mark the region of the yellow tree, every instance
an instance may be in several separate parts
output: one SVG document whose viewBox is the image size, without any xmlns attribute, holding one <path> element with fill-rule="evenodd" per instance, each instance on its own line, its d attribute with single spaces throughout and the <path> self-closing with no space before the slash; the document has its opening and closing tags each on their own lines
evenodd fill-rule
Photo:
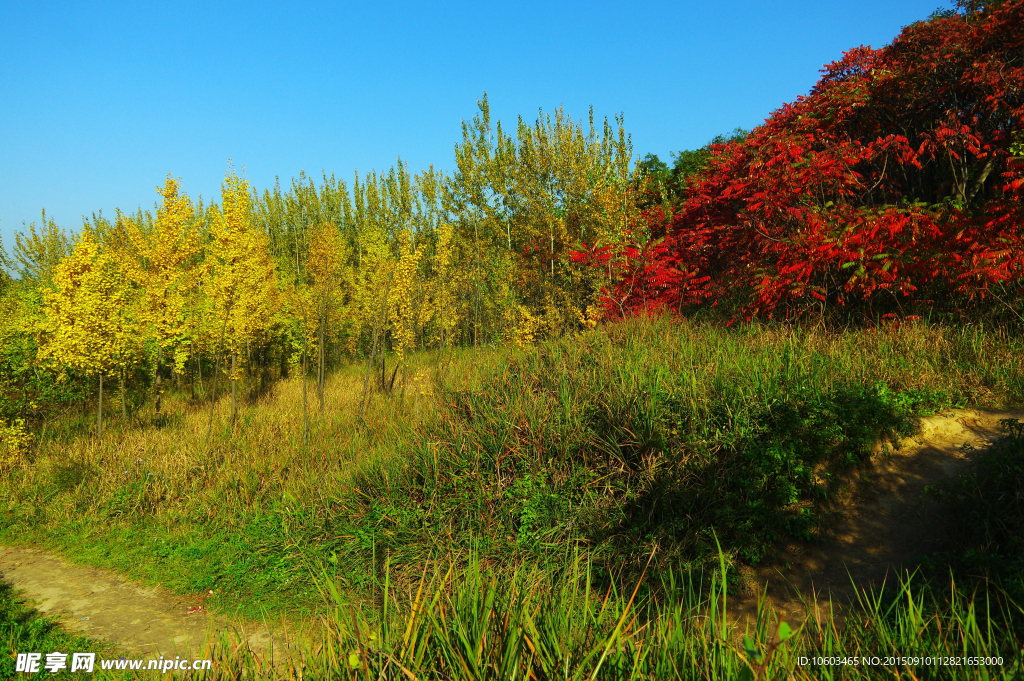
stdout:
<svg viewBox="0 0 1024 681">
<path fill-rule="evenodd" d="M 173 369 L 176 375 L 182 374 L 188 355 L 186 341 L 190 319 L 186 312 L 194 293 L 199 273 L 197 259 L 200 247 L 193 206 L 185 194 L 179 192 L 179 181 L 168 175 L 163 188 L 157 187 L 161 200 L 153 233 L 143 233 L 136 219 L 118 214 L 117 231 L 124 235 L 124 263 L 129 277 L 141 290 L 136 317 L 147 336 L 157 343 L 157 356 L 155 372 L 156 414 L 159 419 L 161 411 L 161 371 L 165 351 L 173 351 Z"/>
<path fill-rule="evenodd" d="M 453 227 L 449 224 L 443 224 L 438 228 L 435 253 L 431 262 L 432 275 L 428 313 L 432 319 L 434 332 L 432 341 L 436 342 L 442 354 L 453 345 L 455 331 L 465 316 L 464 306 L 459 299 L 465 276 L 460 267 L 456 256 Z"/>
<path fill-rule="evenodd" d="M 329 223 L 321 223 L 311 232 L 307 266 L 312 307 L 316 322 L 317 358 L 317 385 L 319 408 L 323 411 L 326 365 L 327 343 L 332 327 L 336 329 L 341 320 L 342 298 L 351 292 L 350 271 L 348 267 L 349 251 L 337 226 Z"/>
<path fill-rule="evenodd" d="M 299 368 L 302 384 L 303 444 L 308 447 L 310 432 L 308 414 L 307 383 L 308 375 L 307 362 L 312 326 L 310 322 L 315 304 L 314 299 L 314 294 L 310 286 L 301 279 L 300 263 L 296 263 L 296 279 L 294 283 L 288 285 L 284 292 L 284 300 L 287 305 L 286 313 L 290 321 L 300 326 L 299 336 L 301 343 L 299 347 Z"/>
<path fill-rule="evenodd" d="M 269 256 L 267 236 L 253 226 L 249 184 L 232 172 L 226 178 L 222 188 L 221 208 L 212 210 L 210 233 L 212 240 L 206 261 L 209 272 L 206 282 L 207 290 L 216 317 L 221 325 L 219 352 L 227 350 L 230 360 L 229 375 L 232 387 L 231 416 L 233 421 L 237 414 L 237 383 L 241 353 L 253 340 L 258 340 L 266 330 L 270 319 L 277 287 L 274 266 Z"/>
<path fill-rule="evenodd" d="M 359 265 L 354 280 L 354 286 L 349 311 L 355 333 L 350 337 L 350 352 L 356 353 L 358 340 L 364 330 L 369 330 L 370 344 L 367 367 L 357 421 L 361 422 L 368 392 L 369 380 L 374 364 L 378 347 L 386 330 L 387 303 L 397 261 L 392 252 L 384 226 L 376 219 L 368 216 L 374 215 L 369 208 L 359 208 L 366 211 L 368 224 L 359 231 Z M 367 187 L 374 186 L 368 182 Z M 367 201 L 364 207 L 372 202 Z"/>
<path fill-rule="evenodd" d="M 104 376 L 129 363 L 137 337 L 125 315 L 130 303 L 130 291 L 125 278 L 113 260 L 102 251 L 91 230 L 86 229 L 82 233 L 71 254 L 55 267 L 53 278 L 54 288 L 45 293 L 46 335 L 42 355 L 55 361 L 58 365 L 98 376 L 97 435 L 102 436 L 102 404 Z"/>
<path fill-rule="evenodd" d="M 391 334 L 394 341 L 398 360 L 394 370 L 396 374 L 400 365 L 405 366 L 409 351 L 415 348 L 416 331 L 422 324 L 421 314 L 423 310 L 422 289 L 420 285 L 419 266 L 423 249 L 413 249 L 411 243 L 412 238 L 409 229 L 404 229 L 399 232 L 399 251 L 401 255 L 395 267 L 388 298 L 388 315 Z M 403 391 L 405 374 L 403 372 Z"/>
<path fill-rule="evenodd" d="M 358 330 L 350 339 L 349 351 L 355 355 L 359 338 L 364 330 L 374 331 L 386 312 L 383 293 L 390 280 L 396 260 L 389 244 L 385 228 L 374 219 L 369 217 L 372 213 L 368 210 L 366 224 L 361 227 L 358 241 L 359 258 L 350 313 L 353 325 Z"/>
</svg>

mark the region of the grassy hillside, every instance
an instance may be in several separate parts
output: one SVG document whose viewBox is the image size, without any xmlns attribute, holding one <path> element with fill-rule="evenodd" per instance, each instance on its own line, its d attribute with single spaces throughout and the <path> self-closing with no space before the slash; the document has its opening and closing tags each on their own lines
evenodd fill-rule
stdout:
<svg viewBox="0 0 1024 681">
<path fill-rule="evenodd" d="M 386 394 L 374 390 L 362 429 L 355 428 L 364 370 L 357 364 L 331 378 L 322 415 L 313 410 L 309 446 L 302 443 L 301 381 L 282 381 L 254 404 L 246 405 L 232 430 L 225 399 L 214 409 L 212 437 L 206 446 L 209 407 L 180 396 L 167 400 L 162 427 L 143 412 L 131 424 L 114 422 L 102 443 L 90 436 L 87 416 L 69 415 L 48 424 L 26 463 L 3 480 L 3 535 L 92 551 L 93 559 L 146 572 L 182 590 L 214 589 L 315 609 L 317 596 L 302 575 L 328 568 L 352 588 L 373 582 L 385 554 L 396 567 L 469 549 L 507 565 L 535 562 L 573 548 L 601 565 L 631 565 L 638 571 L 656 546 L 657 565 L 689 569 L 717 562 L 713 529 L 731 561 L 758 562 L 782 539 L 813 537 L 819 520 L 813 503 L 835 493 L 842 471 L 867 460 L 877 438 L 912 432 L 913 417 L 951 405 L 1009 405 L 1024 400 L 1024 364 L 1017 340 L 995 330 L 911 326 L 843 333 L 777 326 L 734 329 L 657 319 L 616 324 L 524 351 L 467 351 L 440 364 L 434 354 L 421 354 L 407 388 Z"/>
<path fill-rule="evenodd" d="M 868 331 L 836 332 L 778 325 L 735 328 L 655 317 L 615 324 L 525 350 L 465 350 L 448 359 L 427 352 L 417 357 L 407 387 L 386 394 L 374 382 L 363 426 L 355 423 L 366 366 L 353 365 L 328 381 L 323 414 L 312 409 L 309 445 L 302 444 L 302 381 L 284 380 L 244 410 L 232 429 L 226 398 L 214 407 L 212 436 L 206 445 L 209 404 L 180 395 L 166 399 L 161 424 L 143 411 L 130 424 L 113 420 L 102 442 L 90 436 L 90 415 L 69 414 L 48 424 L 26 461 L 4 478 L 0 492 L 2 538 L 9 542 L 33 541 L 66 551 L 78 560 L 116 567 L 186 593 L 216 589 L 220 607 L 253 616 L 268 608 L 297 616 L 336 613 L 336 603 L 361 604 L 379 621 L 409 610 L 422 588 L 453 600 L 455 610 L 437 611 L 440 618 L 515 607 L 554 618 L 552 640 L 573 631 L 581 651 L 612 634 L 618 614 L 643 603 L 644 621 L 697 607 L 732 564 L 769 560 L 780 542 L 814 538 L 824 521 L 817 504 L 842 492 L 842 473 L 869 460 L 877 439 L 912 433 L 915 417 L 953 405 L 999 406 L 1024 403 L 1024 358 L 1019 337 L 996 329 L 895 325 Z M 671 646 L 698 646 L 690 636 L 653 627 L 642 636 L 682 637 Z M 379 610 L 385 584 L 394 602 L 390 615 Z M 588 624 L 589 607 L 615 607 Z M 580 588 L 592 595 L 559 596 L 560 590 Z M 1001 641 L 1009 628 L 985 634 Z"/>
</svg>

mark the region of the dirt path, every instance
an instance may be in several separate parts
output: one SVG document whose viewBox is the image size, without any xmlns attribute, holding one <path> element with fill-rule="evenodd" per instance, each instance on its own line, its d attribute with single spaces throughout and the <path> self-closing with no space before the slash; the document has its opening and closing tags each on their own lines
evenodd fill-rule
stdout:
<svg viewBox="0 0 1024 681">
<path fill-rule="evenodd" d="M 180 654 L 201 657 L 210 632 L 217 632 L 217 640 L 226 640 L 233 649 L 245 646 L 259 655 L 280 658 L 288 649 L 286 636 L 274 636 L 268 626 L 232 622 L 212 616 L 205 608 L 200 597 L 177 596 L 159 587 L 146 587 L 108 570 L 74 564 L 35 548 L 17 547 L 0 547 L 0 579 L 12 585 L 43 614 L 57 618 L 65 629 L 97 640 L 110 642 L 122 653 L 129 656 L 150 658 Z"/>
<path fill-rule="evenodd" d="M 854 487 L 836 508 L 832 535 L 814 544 L 788 546 L 780 563 L 746 571 L 753 591 L 729 607 L 740 618 L 756 612 L 756 594 L 767 582 L 769 602 L 790 620 L 802 620 L 806 612 L 792 589 L 808 596 L 849 596 L 851 575 L 860 586 L 878 582 L 900 568 L 915 566 L 924 554 L 941 547 L 947 519 L 942 508 L 924 496 L 925 486 L 954 476 L 978 459 L 985 445 L 999 435 L 999 418 L 1024 418 L 1024 412 L 959 410 L 922 420 L 920 434 L 903 442 L 900 448 L 890 454 L 880 452 L 853 483 Z M 145 587 L 108 570 L 77 565 L 34 548 L 0 547 L 0 577 L 33 601 L 40 612 L 57 617 L 67 629 L 114 644 L 125 653 L 145 657 L 201 652 L 211 632 L 263 655 L 271 652 L 278 661 L 288 656 L 287 635 L 274 637 L 266 625 L 247 625 L 216 618 L 204 610 L 200 599 L 176 596 L 158 587 Z"/>
<path fill-rule="evenodd" d="M 756 611 L 756 598 L 767 584 L 768 602 L 790 620 L 802 620 L 808 612 L 796 594 L 801 593 L 810 601 L 813 594 L 827 605 L 829 594 L 835 603 L 847 603 L 853 594 L 851 580 L 861 587 L 880 584 L 886 578 L 891 585 L 902 570 L 915 568 L 926 554 L 944 547 L 949 512 L 925 493 L 925 487 L 955 477 L 979 459 L 988 444 L 1001 435 L 999 420 L 1006 418 L 1024 419 L 1024 412 L 964 410 L 954 410 L 921 420 L 919 435 L 903 440 L 897 449 L 879 447 L 870 464 L 846 481 L 852 489 L 833 509 L 829 535 L 814 544 L 791 544 L 774 564 L 743 571 L 753 586 L 747 598 L 737 604 L 735 614 L 748 616 Z"/>
</svg>

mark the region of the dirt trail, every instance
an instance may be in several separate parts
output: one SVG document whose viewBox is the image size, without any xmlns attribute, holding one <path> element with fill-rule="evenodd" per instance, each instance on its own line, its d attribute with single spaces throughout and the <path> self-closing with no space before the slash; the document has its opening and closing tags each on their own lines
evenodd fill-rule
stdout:
<svg viewBox="0 0 1024 681">
<path fill-rule="evenodd" d="M 110 642 L 120 653 L 130 656 L 150 658 L 176 655 L 201 657 L 211 632 L 218 632 L 215 640 L 229 642 L 233 650 L 243 646 L 268 659 L 279 658 L 288 653 L 287 636 L 275 636 L 266 625 L 234 622 L 211 615 L 204 607 L 201 598 L 174 595 L 159 587 L 147 587 L 105 569 L 77 565 L 38 549 L 23 547 L 0 547 L 0 579 L 10 584 L 41 613 L 57 618 L 64 629 L 98 640 Z"/>
<path fill-rule="evenodd" d="M 756 612 L 756 594 L 767 581 L 769 602 L 790 620 L 801 620 L 807 613 L 793 592 L 845 598 L 850 592 L 850 576 L 860 585 L 875 584 L 902 567 L 914 567 L 922 556 L 942 546 L 947 518 L 941 506 L 924 496 L 925 486 L 953 477 L 978 459 L 985 445 L 998 436 L 1000 418 L 1024 418 L 1024 412 L 957 410 L 922 420 L 920 435 L 902 442 L 900 448 L 888 454 L 881 451 L 862 472 L 851 491 L 837 507 L 830 537 L 813 544 L 788 546 L 780 563 L 746 571 L 750 583 L 756 585 L 746 597 L 730 603 L 731 613 L 742 618 Z M 0 577 L 36 603 L 37 610 L 58 618 L 67 629 L 116 645 L 123 653 L 147 657 L 201 652 L 210 633 L 227 634 L 234 646 L 246 646 L 261 655 L 272 653 L 278 661 L 288 657 L 287 634 L 275 638 L 265 625 L 246 625 L 211 616 L 196 598 L 176 596 L 158 587 L 145 587 L 108 570 L 77 565 L 34 548 L 0 547 Z"/>
<path fill-rule="evenodd" d="M 829 535 L 815 543 L 789 545 L 775 564 L 743 570 L 753 587 L 733 612 L 744 617 L 756 612 L 756 598 L 767 583 L 767 601 L 790 620 L 802 621 L 808 612 L 796 595 L 798 591 L 811 603 L 813 594 L 827 605 L 830 594 L 834 603 L 847 603 L 853 595 L 851 580 L 861 587 L 880 584 L 884 578 L 892 585 L 902 570 L 915 568 L 926 554 L 945 547 L 948 511 L 924 492 L 927 486 L 952 478 L 977 461 L 990 443 L 1001 435 L 999 419 L 1010 418 L 1024 419 L 1024 411 L 953 410 L 921 420 L 919 434 L 901 441 L 897 449 L 879 444 L 872 462 L 846 481 L 851 490 L 832 510 Z"/>
</svg>

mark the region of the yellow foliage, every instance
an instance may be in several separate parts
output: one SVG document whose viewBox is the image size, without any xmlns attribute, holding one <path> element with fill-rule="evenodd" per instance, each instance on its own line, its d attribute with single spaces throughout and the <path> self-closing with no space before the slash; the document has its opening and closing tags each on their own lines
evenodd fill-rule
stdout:
<svg viewBox="0 0 1024 681">
<path fill-rule="evenodd" d="M 576 310 L 577 320 L 582 327 L 587 330 L 595 328 L 597 324 L 603 317 L 603 312 L 598 305 L 592 304 L 587 306 L 584 311 Z"/>
<path fill-rule="evenodd" d="M 503 318 L 505 329 L 505 340 L 520 349 L 524 349 L 535 342 L 537 333 L 542 326 L 543 321 L 540 317 L 533 315 L 527 307 L 518 303 L 514 303 L 505 307 L 503 311 Z"/>
<path fill-rule="evenodd" d="M 378 320 L 386 314 L 384 294 L 389 288 L 397 263 L 388 244 L 384 228 L 378 225 L 372 225 L 360 234 L 361 252 L 358 269 L 354 276 L 354 289 L 349 311 L 353 332 L 349 339 L 349 352 L 355 354 L 359 337 Z"/>
<path fill-rule="evenodd" d="M 18 465 L 31 446 L 33 436 L 25 427 L 24 419 L 16 419 L 8 423 L 0 421 L 0 471 L 6 471 Z"/>
<path fill-rule="evenodd" d="M 335 295 L 342 282 L 345 266 L 348 259 L 348 250 L 343 241 L 336 225 L 324 223 L 315 227 L 311 233 L 308 258 L 306 268 L 314 287 L 325 292 L 325 297 L 329 300 Z"/>
<path fill-rule="evenodd" d="M 256 340 L 267 330 L 274 307 L 276 295 L 276 271 L 269 256 L 267 235 L 253 227 L 248 183 L 232 173 L 227 177 L 223 186 L 221 208 L 213 210 L 210 230 L 213 241 L 207 257 L 208 277 L 206 281 L 207 294 L 213 304 L 213 313 L 222 329 L 210 329 L 215 333 L 223 332 L 225 343 L 231 354 L 237 356 L 248 341 Z"/>
<path fill-rule="evenodd" d="M 435 332 L 433 340 L 443 348 L 452 345 L 454 332 L 464 315 L 458 296 L 465 276 L 459 267 L 455 256 L 454 231 L 452 225 L 444 224 L 437 229 L 438 239 L 433 263 L 434 279 L 432 283 L 429 307 L 424 313 L 433 317 Z"/>
<path fill-rule="evenodd" d="M 53 278 L 54 288 L 45 293 L 46 334 L 41 356 L 52 359 L 62 366 L 74 368 L 90 374 L 108 373 L 116 367 L 127 364 L 138 345 L 137 335 L 125 315 L 130 302 L 130 293 L 125 278 L 112 259 L 102 252 L 91 230 L 83 231 L 71 255 L 56 265 Z"/>
<path fill-rule="evenodd" d="M 163 188 L 157 188 L 163 202 L 158 209 L 154 234 L 144 234 L 135 219 L 118 213 L 116 231 L 123 239 L 119 254 L 128 277 L 141 291 L 134 314 L 142 332 L 155 339 L 164 350 L 176 344 L 174 355 L 175 372 L 181 373 L 188 356 L 183 343 L 190 330 L 190 317 L 185 310 L 193 301 L 199 276 L 197 257 L 199 253 L 199 236 L 191 203 L 184 193 L 179 194 L 179 182 L 168 175 Z"/>
<path fill-rule="evenodd" d="M 422 291 L 419 285 L 418 269 L 423 249 L 411 249 L 411 235 L 408 229 L 402 229 L 399 235 L 399 244 L 401 256 L 395 267 L 388 298 L 389 321 L 397 352 L 401 360 L 405 360 L 407 352 L 415 347 L 416 331 L 421 324 L 422 300 Z"/>
<path fill-rule="evenodd" d="M 348 265 L 349 251 L 336 225 L 322 222 L 311 231 L 308 257 L 306 267 L 309 280 L 308 303 L 310 311 L 315 315 L 316 326 L 307 329 L 311 342 L 313 334 L 318 332 L 325 343 L 327 337 L 337 334 L 348 310 L 342 303 L 352 295 L 354 287 L 353 274 Z"/>
</svg>

